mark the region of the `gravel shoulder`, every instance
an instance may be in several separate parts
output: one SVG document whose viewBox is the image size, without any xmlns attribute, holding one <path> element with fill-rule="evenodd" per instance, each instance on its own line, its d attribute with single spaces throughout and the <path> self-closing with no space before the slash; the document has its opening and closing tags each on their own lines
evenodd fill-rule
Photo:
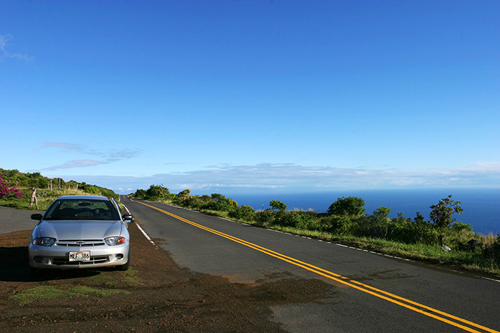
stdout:
<svg viewBox="0 0 500 333">
<path fill-rule="evenodd" d="M 282 326 L 272 320 L 271 306 L 278 305 L 311 302 L 324 296 L 331 286 L 319 280 L 302 280 L 292 279 L 256 285 L 231 283 L 222 277 L 195 273 L 177 266 L 167 252 L 150 243 L 142 234 L 135 223 L 129 225 L 132 242 L 132 263 L 129 271 L 121 272 L 108 269 L 67 271 L 53 271 L 37 276 L 30 276 L 27 260 L 27 244 L 31 230 L 35 224 L 29 217 L 33 212 L 0 207 L 0 331 L 19 332 L 32 332 L 35 328 L 47 331 L 78 332 L 157 332 L 165 331 L 178 332 L 226 332 L 230 331 L 247 332 L 282 332 Z"/>
</svg>

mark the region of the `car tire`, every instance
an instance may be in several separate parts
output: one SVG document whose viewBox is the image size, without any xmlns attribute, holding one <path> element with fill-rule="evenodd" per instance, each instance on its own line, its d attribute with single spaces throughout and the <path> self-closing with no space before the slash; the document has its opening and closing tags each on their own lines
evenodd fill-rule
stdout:
<svg viewBox="0 0 500 333">
<path fill-rule="evenodd" d="M 122 271 L 127 271 L 130 267 L 131 257 L 131 253 L 129 248 L 128 256 L 128 260 L 126 264 L 122 265 L 116 267 L 117 270 Z"/>
</svg>

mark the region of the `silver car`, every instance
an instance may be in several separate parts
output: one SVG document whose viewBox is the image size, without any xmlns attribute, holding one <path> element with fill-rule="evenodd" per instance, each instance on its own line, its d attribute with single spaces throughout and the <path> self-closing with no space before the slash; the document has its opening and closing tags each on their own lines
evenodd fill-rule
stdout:
<svg viewBox="0 0 500 333">
<path fill-rule="evenodd" d="M 126 224 L 134 219 L 131 215 L 121 215 L 119 206 L 114 199 L 98 196 L 69 195 L 60 197 L 51 204 L 44 214 L 33 214 L 31 218 L 39 221 L 30 238 L 29 253 L 29 264 L 33 270 L 42 269 L 70 269 L 110 267 L 116 266 L 118 270 L 127 270 L 130 265 L 130 239 Z"/>
</svg>

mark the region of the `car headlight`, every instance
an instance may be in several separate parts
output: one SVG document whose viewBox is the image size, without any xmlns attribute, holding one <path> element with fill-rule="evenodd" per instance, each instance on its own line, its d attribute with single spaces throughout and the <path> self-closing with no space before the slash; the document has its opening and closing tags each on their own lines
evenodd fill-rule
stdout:
<svg viewBox="0 0 500 333">
<path fill-rule="evenodd" d="M 33 239 L 32 243 L 33 245 L 49 247 L 55 244 L 56 240 L 55 238 L 45 237 L 40 237 L 42 238 L 37 238 Z"/>
<path fill-rule="evenodd" d="M 111 246 L 124 244 L 126 243 L 126 239 L 124 237 L 114 236 L 110 236 L 112 237 L 108 237 L 104 238 L 105 241 L 107 245 Z"/>
</svg>

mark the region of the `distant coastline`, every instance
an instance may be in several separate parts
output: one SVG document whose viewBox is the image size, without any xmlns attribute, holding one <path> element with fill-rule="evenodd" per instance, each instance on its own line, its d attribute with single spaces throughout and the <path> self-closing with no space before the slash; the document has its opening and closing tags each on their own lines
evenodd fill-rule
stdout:
<svg viewBox="0 0 500 333">
<path fill-rule="evenodd" d="M 431 206 L 451 194 L 454 200 L 460 200 L 464 213 L 456 216 L 457 220 L 472 226 L 475 232 L 487 235 L 491 233 L 500 234 L 500 189 L 464 189 L 454 188 L 452 189 L 420 189 L 388 190 L 352 190 L 309 193 L 262 193 L 258 194 L 248 193 L 222 193 L 228 197 L 238 202 L 238 204 L 252 206 L 255 210 L 268 209 L 270 200 L 278 200 L 286 204 L 288 210 L 298 209 L 303 210 L 311 209 L 317 212 L 326 212 L 329 206 L 340 197 L 356 196 L 362 198 L 365 202 L 366 211 L 370 214 L 379 207 L 389 207 L 391 211 L 390 217 L 396 217 L 398 213 L 403 213 L 405 217 L 413 219 L 418 211 L 428 220 Z"/>
</svg>

